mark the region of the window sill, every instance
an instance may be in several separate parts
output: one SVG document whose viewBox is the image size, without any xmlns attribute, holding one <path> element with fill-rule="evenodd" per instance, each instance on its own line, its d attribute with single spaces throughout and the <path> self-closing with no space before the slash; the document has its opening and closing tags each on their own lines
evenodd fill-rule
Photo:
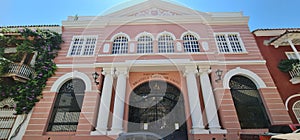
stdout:
<svg viewBox="0 0 300 140">
<path fill-rule="evenodd" d="M 95 57 L 95 55 L 72 55 L 74 56 L 70 55 L 65 56 L 68 58 L 73 58 L 86 57 L 84 58 L 89 57 Z"/>
<path fill-rule="evenodd" d="M 77 133 L 75 132 L 45 132 L 45 135 L 54 136 L 65 136 L 68 135 L 66 136 L 74 135 Z"/>
<path fill-rule="evenodd" d="M 300 77 L 295 77 L 293 78 L 289 81 L 293 84 L 299 84 L 300 82 Z"/>
<path fill-rule="evenodd" d="M 227 54 L 230 55 L 245 54 L 248 54 L 248 52 L 218 52 L 218 54 L 227 55 Z"/>
</svg>

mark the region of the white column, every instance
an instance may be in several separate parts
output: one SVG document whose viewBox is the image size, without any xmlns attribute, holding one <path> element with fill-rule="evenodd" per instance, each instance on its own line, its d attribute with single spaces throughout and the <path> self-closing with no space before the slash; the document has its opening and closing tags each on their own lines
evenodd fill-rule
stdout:
<svg viewBox="0 0 300 140">
<path fill-rule="evenodd" d="M 300 56 L 296 48 L 292 42 L 292 40 L 290 39 L 286 40 L 288 41 L 291 46 L 291 47 L 293 50 L 298 60 L 300 60 Z"/>
<path fill-rule="evenodd" d="M 112 93 L 113 79 L 114 73 L 114 69 L 112 68 L 104 68 L 102 74 L 105 75 L 104 83 L 103 88 L 101 95 L 100 106 L 99 108 L 97 122 L 96 131 L 92 132 L 91 135 L 106 135 L 107 133 L 107 128 L 109 116 L 110 110 L 110 106 Z"/>
<path fill-rule="evenodd" d="M 212 134 L 221 133 L 221 134 L 226 133 L 226 130 L 221 130 L 221 128 L 218 117 L 217 109 L 214 96 L 210 79 L 208 74 L 212 71 L 208 68 L 200 68 L 199 73 L 200 71 L 200 81 L 203 97 L 204 102 L 205 106 L 206 116 L 207 114 L 208 125 L 209 129 Z"/>
<path fill-rule="evenodd" d="M 192 121 L 192 128 L 191 133 L 194 134 L 207 134 L 210 132 L 207 130 L 205 130 L 203 123 L 202 110 L 201 112 L 200 101 L 198 91 L 196 78 L 195 75 L 197 72 L 196 67 L 194 66 L 186 66 L 185 69 L 184 76 L 185 74 L 186 78 L 189 101 L 190 112 Z"/>
<path fill-rule="evenodd" d="M 116 70 L 117 80 L 116 93 L 114 103 L 114 109 L 113 114 L 112 127 L 110 133 L 109 131 L 109 135 L 117 135 L 123 132 L 123 124 L 124 108 L 125 100 L 126 88 L 126 84 L 127 80 L 126 79 L 128 72 L 127 73 L 127 68 L 117 68 Z"/>
</svg>

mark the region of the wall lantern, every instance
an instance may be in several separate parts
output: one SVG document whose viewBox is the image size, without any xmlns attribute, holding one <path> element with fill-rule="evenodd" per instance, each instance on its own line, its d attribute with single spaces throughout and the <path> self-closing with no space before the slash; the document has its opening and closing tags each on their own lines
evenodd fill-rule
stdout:
<svg viewBox="0 0 300 140">
<path fill-rule="evenodd" d="M 92 76 L 94 80 L 94 84 L 95 82 L 97 86 L 99 83 L 97 80 L 99 78 L 99 74 L 97 72 L 93 72 L 95 73 L 92 73 Z"/>
<path fill-rule="evenodd" d="M 221 80 L 222 75 L 223 71 L 219 69 L 218 68 L 216 72 L 215 72 L 217 76 L 217 79 L 215 80 L 216 82 L 220 80 Z"/>
</svg>

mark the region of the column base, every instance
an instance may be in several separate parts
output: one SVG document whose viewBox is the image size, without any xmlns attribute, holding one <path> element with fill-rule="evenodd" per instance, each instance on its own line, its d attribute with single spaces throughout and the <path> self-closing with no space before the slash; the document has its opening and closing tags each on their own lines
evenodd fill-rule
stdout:
<svg viewBox="0 0 300 140">
<path fill-rule="evenodd" d="M 117 135 L 117 136 L 122 133 L 125 132 L 121 129 L 113 129 L 110 131 L 108 131 L 108 135 Z"/>
<path fill-rule="evenodd" d="M 203 128 L 194 128 L 191 130 L 191 134 L 209 134 L 209 131 Z"/>
<path fill-rule="evenodd" d="M 89 134 L 94 135 L 107 135 L 107 131 L 105 130 L 96 130 L 94 131 L 93 131 Z"/>
<path fill-rule="evenodd" d="M 211 134 L 227 134 L 227 130 L 218 128 L 210 128 L 209 131 Z"/>
</svg>

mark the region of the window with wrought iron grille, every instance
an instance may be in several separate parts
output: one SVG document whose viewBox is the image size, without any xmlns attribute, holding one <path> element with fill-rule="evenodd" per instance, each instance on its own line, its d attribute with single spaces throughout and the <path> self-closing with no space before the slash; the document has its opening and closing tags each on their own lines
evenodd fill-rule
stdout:
<svg viewBox="0 0 300 140">
<path fill-rule="evenodd" d="M 294 103 L 293 107 L 293 111 L 295 115 L 296 119 L 297 118 L 299 124 L 300 122 L 300 101 L 296 101 L 298 102 Z"/>
<path fill-rule="evenodd" d="M 11 133 L 11 131 L 14 125 L 16 119 L 16 115 L 14 115 L 14 111 L 15 112 L 13 108 L 0 108 L 0 140 L 8 140 Z"/>
<path fill-rule="evenodd" d="M 55 103 L 51 117 L 48 127 L 47 131 L 56 132 L 75 132 L 77 128 L 79 118 L 82 106 L 83 98 L 84 97 L 85 85 L 83 81 L 79 79 L 75 79 L 67 81 L 64 85 L 63 83 L 63 85 L 59 91 Z"/>
<path fill-rule="evenodd" d="M 69 54 L 71 56 L 89 56 L 94 55 L 94 52 L 96 47 L 97 37 L 95 36 L 74 36 L 70 47 Z"/>
<path fill-rule="evenodd" d="M 200 52 L 199 45 L 198 41 L 196 37 L 190 34 L 188 34 L 184 36 L 183 39 L 183 44 L 185 52 Z"/>
<path fill-rule="evenodd" d="M 116 38 L 113 43 L 112 54 L 124 54 L 128 53 L 128 38 L 124 36 L 120 36 Z"/>
<path fill-rule="evenodd" d="M 173 38 L 169 35 L 168 34 L 164 34 L 160 36 L 158 40 L 158 52 L 161 53 L 173 53 L 174 51 L 174 42 Z"/>
<path fill-rule="evenodd" d="M 230 89 L 233 100 L 238 117 L 240 125 L 242 129 L 251 129 L 264 128 L 268 128 L 270 125 L 270 121 L 266 112 L 266 110 L 261 98 L 260 94 L 255 84 L 249 78 L 242 76 L 233 76 L 230 80 Z"/>
<path fill-rule="evenodd" d="M 218 49 L 220 53 L 239 53 L 246 52 L 245 48 L 244 47 L 243 43 L 238 33 L 216 33 L 215 36 L 215 40 L 217 44 Z"/>
<path fill-rule="evenodd" d="M 145 35 L 138 38 L 137 50 L 137 53 L 153 53 L 153 39 L 149 36 Z"/>
</svg>

